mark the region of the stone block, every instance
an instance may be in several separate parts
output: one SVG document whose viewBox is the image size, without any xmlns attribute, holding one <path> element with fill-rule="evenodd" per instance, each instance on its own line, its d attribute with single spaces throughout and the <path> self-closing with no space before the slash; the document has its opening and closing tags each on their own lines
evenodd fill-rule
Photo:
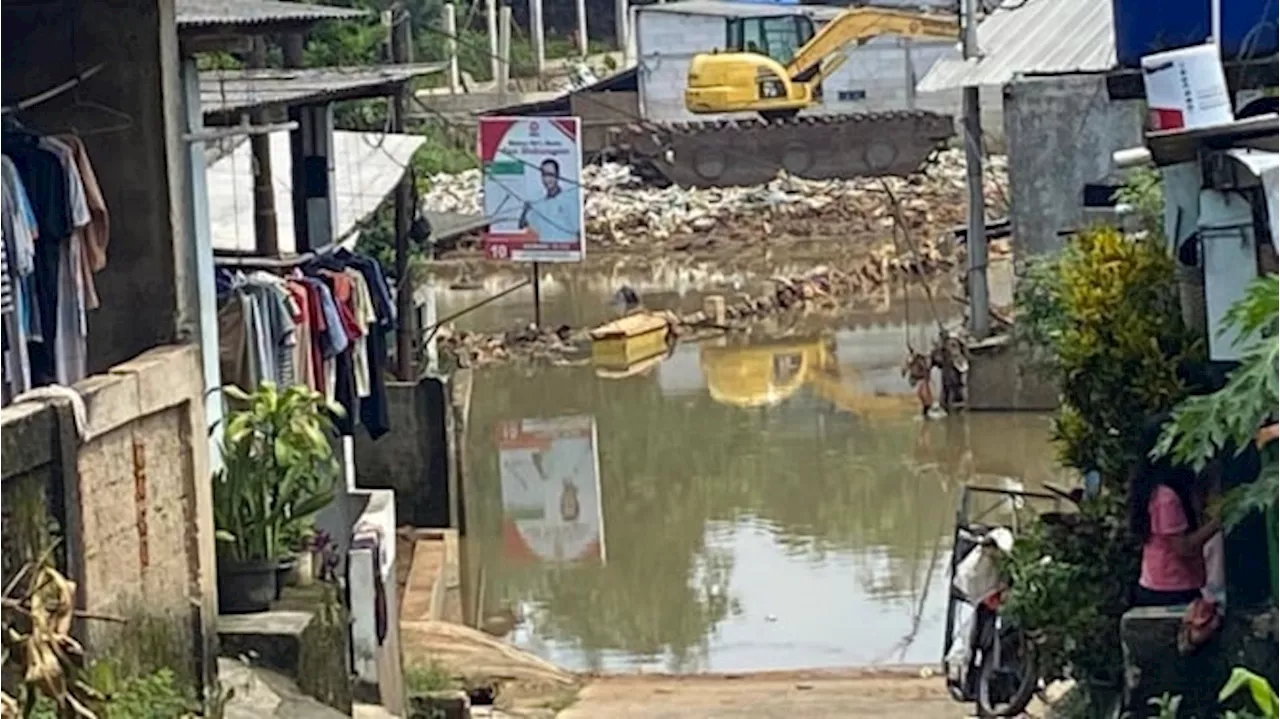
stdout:
<svg viewBox="0 0 1280 719">
<path fill-rule="evenodd" d="M 409 719 L 467 719 L 471 716 L 469 695 L 465 692 L 461 691 L 440 691 L 411 695 L 409 699 Z"/>
<path fill-rule="evenodd" d="M 220 615 L 217 624 L 222 656 L 230 658 L 249 656 L 254 666 L 265 666 L 291 677 L 296 677 L 302 648 L 303 635 L 314 618 L 313 613 L 306 611 L 284 610 L 273 610 L 254 614 L 234 615 Z"/>
</svg>

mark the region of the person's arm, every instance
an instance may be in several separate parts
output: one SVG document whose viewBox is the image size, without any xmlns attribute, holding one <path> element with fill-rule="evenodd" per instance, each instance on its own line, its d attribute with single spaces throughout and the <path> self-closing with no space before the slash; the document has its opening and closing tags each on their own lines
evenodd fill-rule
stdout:
<svg viewBox="0 0 1280 719">
<path fill-rule="evenodd" d="M 522 211 L 518 219 L 518 228 L 523 229 L 528 226 L 528 215 L 531 209 L 531 203 L 526 201 L 523 205 Z"/>
<path fill-rule="evenodd" d="M 1216 534 L 1221 531 L 1221 523 L 1216 517 L 1207 521 L 1195 531 L 1175 536 L 1173 540 L 1173 545 L 1176 552 L 1183 557 L 1193 557 L 1199 555 L 1203 552 L 1203 546 Z"/>
</svg>

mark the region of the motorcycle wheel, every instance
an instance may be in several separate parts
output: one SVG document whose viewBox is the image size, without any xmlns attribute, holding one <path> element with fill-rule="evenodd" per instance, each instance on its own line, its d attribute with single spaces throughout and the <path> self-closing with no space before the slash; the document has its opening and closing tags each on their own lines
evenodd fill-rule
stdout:
<svg viewBox="0 0 1280 719">
<path fill-rule="evenodd" d="M 1030 702 L 1040 684 L 1034 646 L 1023 632 L 1006 628 L 1000 634 L 1000 652 L 987 652 L 982 659 L 977 689 L 977 706 L 979 717 L 1012 717 L 1021 714 Z"/>
</svg>

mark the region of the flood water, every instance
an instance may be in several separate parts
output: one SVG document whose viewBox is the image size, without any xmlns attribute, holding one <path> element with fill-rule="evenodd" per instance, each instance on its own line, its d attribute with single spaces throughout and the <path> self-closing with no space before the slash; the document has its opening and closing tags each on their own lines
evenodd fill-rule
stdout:
<svg viewBox="0 0 1280 719">
<path fill-rule="evenodd" d="M 852 313 L 833 327 L 814 322 L 773 328 L 743 342 L 679 345 L 670 357 L 631 377 L 610 376 L 590 366 L 485 369 L 476 376 L 472 401 L 463 564 L 467 617 L 499 628 L 512 642 L 568 669 L 607 672 L 726 672 L 938 662 L 941 654 L 950 538 L 959 491 L 967 483 L 1029 488 L 1059 476 L 1048 441 L 1049 419 L 1044 415 L 976 413 L 923 422 L 899 370 L 907 336 L 920 347 L 935 330 L 918 304 L 907 313 L 899 304 Z"/>
</svg>

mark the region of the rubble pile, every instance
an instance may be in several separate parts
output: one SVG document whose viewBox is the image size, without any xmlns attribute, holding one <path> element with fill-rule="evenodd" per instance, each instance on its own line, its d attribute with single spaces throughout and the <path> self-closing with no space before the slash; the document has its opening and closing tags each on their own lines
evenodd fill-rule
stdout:
<svg viewBox="0 0 1280 719">
<path fill-rule="evenodd" d="M 626 165 L 604 164 L 584 167 L 585 213 L 588 242 L 598 250 L 631 251 L 699 251 L 721 244 L 741 248 L 741 243 L 836 240 L 847 246 L 851 239 L 883 238 L 892 230 L 894 214 L 879 178 L 813 181 L 783 175 L 759 187 L 698 189 L 645 187 Z M 965 177 L 963 153 L 953 150 L 940 153 L 921 173 L 905 178 L 883 179 L 900 202 L 908 229 L 918 237 L 936 237 L 939 233 L 965 220 Z M 434 176 L 423 199 L 430 210 L 466 213 L 480 213 L 480 170 L 470 170 L 461 174 Z M 1003 215 L 1007 204 L 1004 157 L 989 157 L 986 190 L 990 215 Z"/>
<path fill-rule="evenodd" d="M 725 325 L 720 325 L 700 310 L 680 316 L 654 307 L 643 311 L 660 313 L 666 316 L 677 339 L 692 340 L 727 331 L 744 331 L 760 320 L 789 311 L 839 311 L 849 302 L 866 298 L 890 281 L 907 277 L 932 278 L 954 268 L 959 259 L 942 251 L 936 242 L 930 241 L 903 255 L 879 253 L 843 269 L 818 267 L 801 275 L 772 277 L 772 290 L 754 296 L 744 293 L 725 297 Z M 560 327 L 552 329 L 530 326 L 523 329 L 499 333 L 467 332 L 444 326 L 438 334 L 439 349 L 456 367 L 482 367 L 515 361 L 584 364 L 589 361 L 590 347 L 589 328 Z"/>
</svg>

